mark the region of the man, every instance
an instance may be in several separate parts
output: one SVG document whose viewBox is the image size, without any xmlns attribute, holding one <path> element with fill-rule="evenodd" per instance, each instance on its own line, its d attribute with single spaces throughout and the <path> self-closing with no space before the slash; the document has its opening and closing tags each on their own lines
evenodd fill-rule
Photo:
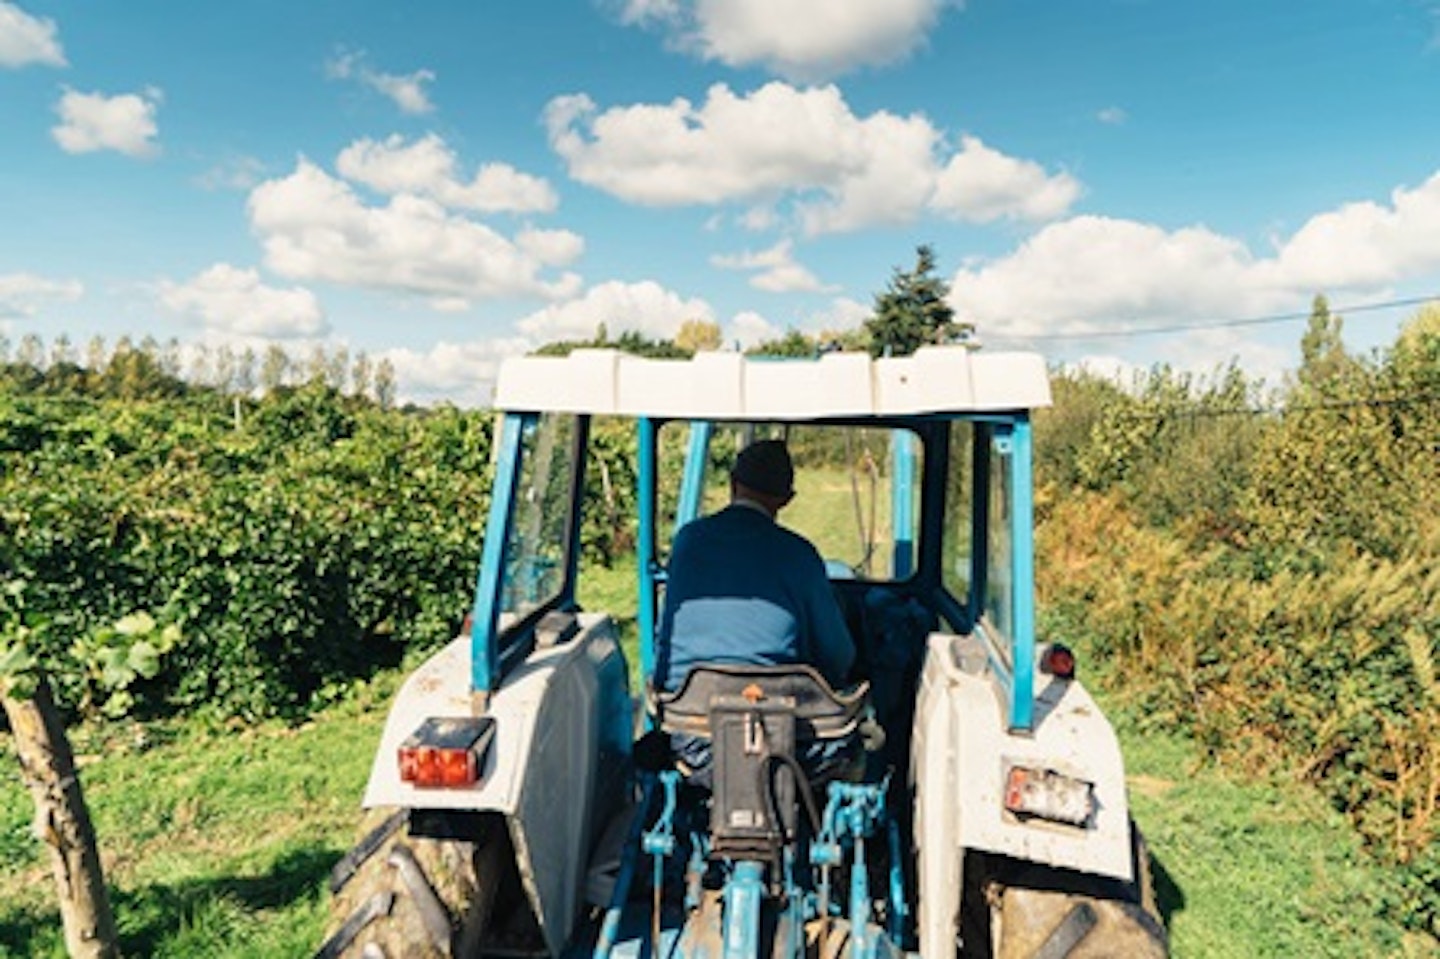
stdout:
<svg viewBox="0 0 1440 959">
<path fill-rule="evenodd" d="M 656 677 L 662 689 L 675 690 L 697 662 L 719 662 L 763 665 L 805 663 L 814 666 L 836 690 L 846 685 L 856 651 L 817 550 L 807 539 L 776 524 L 777 514 L 794 498 L 794 470 L 786 444 L 779 440 L 760 440 L 741 451 L 731 471 L 731 502 L 725 509 L 687 524 L 676 535 L 671 554 L 658 642 Z"/>
</svg>

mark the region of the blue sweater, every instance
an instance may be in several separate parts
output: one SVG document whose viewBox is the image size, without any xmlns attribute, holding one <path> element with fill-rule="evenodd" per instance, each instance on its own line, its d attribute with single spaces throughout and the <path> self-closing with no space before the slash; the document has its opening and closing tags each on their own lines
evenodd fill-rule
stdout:
<svg viewBox="0 0 1440 959">
<path fill-rule="evenodd" d="M 656 676 L 667 691 L 677 688 L 694 664 L 706 661 L 765 665 L 803 663 L 814 665 L 835 689 L 844 686 L 856 653 L 818 551 L 805 538 L 776 524 L 767 514 L 746 504 L 733 504 L 718 512 L 686 524 L 677 534 L 672 549 L 657 648 Z"/>
</svg>

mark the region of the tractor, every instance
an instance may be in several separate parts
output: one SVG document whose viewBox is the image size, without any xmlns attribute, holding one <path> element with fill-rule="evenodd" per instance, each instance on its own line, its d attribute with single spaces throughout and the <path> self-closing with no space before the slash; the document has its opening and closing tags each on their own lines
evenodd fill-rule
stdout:
<svg viewBox="0 0 1440 959">
<path fill-rule="evenodd" d="M 647 359 L 602 349 L 509 359 L 498 373 L 493 492 L 473 605 L 465 630 L 404 680 L 387 720 L 363 801 L 369 825 L 331 874 L 332 925 L 319 957 L 489 956 L 869 959 L 890 956 L 1066 957 L 1167 955 L 1146 849 L 1128 808 L 1121 751 L 1109 722 L 1079 680 L 1065 637 L 1036 638 L 1032 481 L 1032 412 L 1051 403 L 1045 364 L 1036 353 L 993 353 L 958 345 L 924 347 L 906 358 L 837 352 L 798 361 L 709 352 L 689 360 Z M 664 603 L 669 545 L 677 528 L 718 505 L 727 454 L 754 436 L 785 438 L 796 459 L 801 504 L 781 518 L 816 542 L 859 654 L 850 683 L 836 690 L 806 664 L 703 663 L 668 693 L 655 684 L 657 627 Z M 633 617 L 582 608 L 581 530 L 586 514 L 619 500 L 635 511 Z M 816 744 L 843 740 L 862 745 L 844 775 L 816 776 L 796 758 Z M 677 731 L 708 741 L 714 760 L 702 783 L 665 746 Z M 634 430 L 627 470 L 608 469 L 593 450 L 599 428 Z"/>
</svg>

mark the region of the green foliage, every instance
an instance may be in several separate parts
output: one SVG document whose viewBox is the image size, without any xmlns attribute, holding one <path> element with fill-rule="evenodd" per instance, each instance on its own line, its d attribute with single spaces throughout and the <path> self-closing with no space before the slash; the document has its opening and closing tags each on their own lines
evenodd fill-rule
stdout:
<svg viewBox="0 0 1440 959">
<path fill-rule="evenodd" d="M 927 245 L 917 246 L 915 266 L 909 270 L 894 269 L 886 290 L 876 295 L 873 314 L 864 324 L 870 340 L 870 352 L 875 356 L 911 354 L 922 345 L 948 342 L 965 337 L 974 332 L 973 324 L 955 322 L 953 309 L 948 304 L 949 284 L 935 274 L 936 262 L 933 249 Z"/>
<path fill-rule="evenodd" d="M 73 709 L 135 710 L 145 714 L 184 708 L 254 716 L 301 713 L 354 677 L 399 660 L 411 644 L 425 647 L 450 638 L 468 606 L 488 499 L 491 416 L 445 408 L 413 413 L 391 412 L 317 381 L 301 387 L 281 387 L 257 402 L 196 390 L 178 398 L 117 399 L 89 394 L 54 396 L 0 388 L 0 587 L 23 595 L 27 610 L 46 624 L 30 638 L 30 647 L 51 672 L 61 702 Z M 97 640 L 118 619 L 136 609 L 155 610 L 179 625 L 187 641 L 163 656 L 154 675 L 146 648 L 123 647 L 123 632 Z M 118 696 L 96 684 L 107 676 L 127 679 Z"/>
<path fill-rule="evenodd" d="M 625 331 L 616 339 L 610 339 L 606 326 L 602 323 L 597 330 L 596 336 L 588 340 L 570 340 L 547 343 L 536 350 L 536 355 L 551 356 L 564 356 L 576 349 L 587 348 L 608 348 L 645 357 L 665 359 L 684 359 L 693 356 L 696 347 L 682 346 L 671 340 L 651 338 L 637 331 Z"/>
<path fill-rule="evenodd" d="M 1279 412 L 1264 412 L 1257 387 L 1232 370 L 1205 382 L 1159 368 L 1124 390 L 1083 377 L 1058 377 L 1055 394 L 1063 406 L 1038 416 L 1037 581 L 1044 634 L 1078 643 L 1108 696 L 1134 710 L 1146 730 L 1188 732 L 1222 763 L 1310 782 L 1355 828 L 1371 855 L 1399 876 L 1382 905 L 1387 915 L 1410 929 L 1440 939 L 1440 682 L 1436 681 L 1440 649 L 1440 455 L 1440 333 L 1416 319 L 1392 348 L 1368 359 L 1348 355 L 1322 299 L 1305 337 L 1303 369 L 1284 391 Z"/>
</svg>

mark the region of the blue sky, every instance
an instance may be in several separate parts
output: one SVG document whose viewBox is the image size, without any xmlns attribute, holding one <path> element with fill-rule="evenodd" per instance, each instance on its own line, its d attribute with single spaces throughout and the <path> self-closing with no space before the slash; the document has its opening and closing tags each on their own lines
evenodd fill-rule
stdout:
<svg viewBox="0 0 1440 959">
<path fill-rule="evenodd" d="M 976 322 L 986 349 L 1037 348 L 1054 361 L 1208 369 L 1231 360 L 1269 376 L 1294 363 L 1302 322 L 1225 325 L 1225 321 L 1304 312 L 1317 292 L 1340 308 L 1440 296 L 1440 0 L 1213 0 L 1204 4 L 1151 0 L 547 0 L 524 4 L 323 0 L 209 3 L 0 0 L 0 335 L 170 339 L 239 348 L 278 342 L 302 356 L 320 343 L 393 359 L 406 397 L 484 403 L 497 359 L 555 338 L 590 337 L 598 325 L 670 336 L 686 318 L 718 322 L 730 342 L 857 325 L 895 267 L 911 265 L 917 243 L 933 244 L 959 314 Z M 1415 306 L 1350 313 L 1346 337 L 1357 350 L 1387 344 Z M 1123 335 L 1142 327 L 1192 328 L 1160 335 Z"/>
</svg>

